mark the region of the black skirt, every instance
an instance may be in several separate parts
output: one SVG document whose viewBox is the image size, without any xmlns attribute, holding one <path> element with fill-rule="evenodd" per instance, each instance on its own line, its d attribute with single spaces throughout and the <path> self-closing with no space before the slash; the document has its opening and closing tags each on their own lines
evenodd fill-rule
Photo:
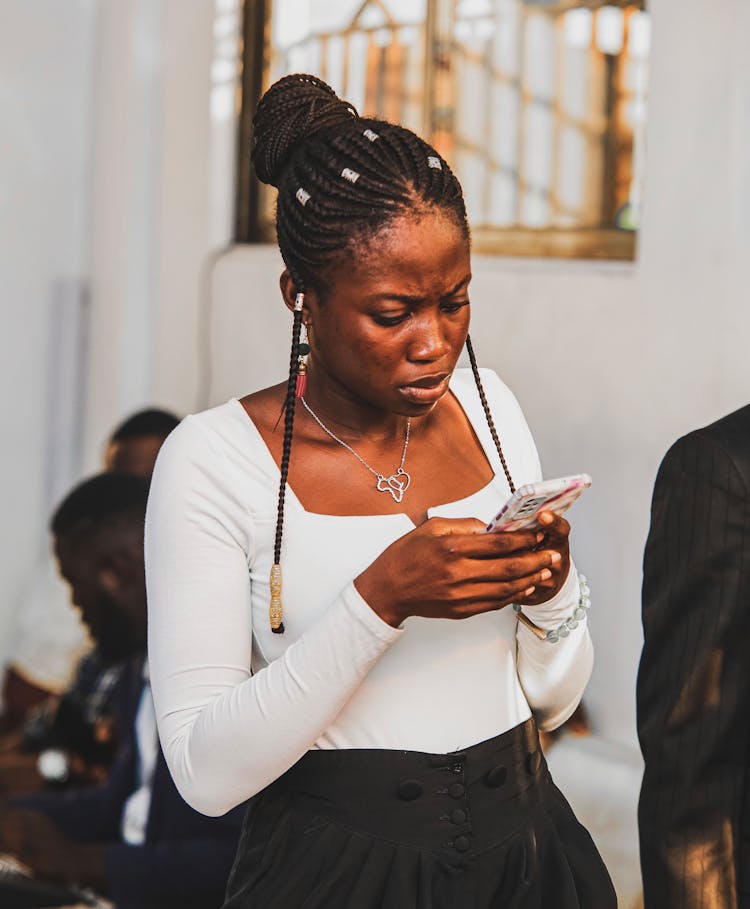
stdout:
<svg viewBox="0 0 750 909">
<path fill-rule="evenodd" d="M 441 754 L 388 750 L 319 750 L 308 752 L 297 764 L 250 802 L 223 909 L 597 909 L 617 909 L 613 885 L 594 843 L 550 778 L 532 719 L 499 736 L 459 752 Z"/>
</svg>

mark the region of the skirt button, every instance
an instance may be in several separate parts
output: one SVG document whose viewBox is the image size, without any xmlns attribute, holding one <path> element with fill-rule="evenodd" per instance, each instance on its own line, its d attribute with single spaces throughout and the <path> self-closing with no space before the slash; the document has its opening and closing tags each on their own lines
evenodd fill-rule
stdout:
<svg viewBox="0 0 750 909">
<path fill-rule="evenodd" d="M 398 797 L 405 801 L 410 801 L 415 800 L 421 796 L 423 789 L 421 783 L 417 780 L 405 780 L 398 786 L 397 793 Z"/>
<path fill-rule="evenodd" d="M 507 768 L 502 765 L 497 765 L 488 772 L 486 778 L 486 782 L 489 787 L 497 788 L 503 785 L 507 778 Z"/>
<path fill-rule="evenodd" d="M 457 837 L 454 841 L 454 847 L 457 851 L 462 852 L 466 852 L 470 847 L 470 839 L 466 836 L 462 835 Z"/>
</svg>

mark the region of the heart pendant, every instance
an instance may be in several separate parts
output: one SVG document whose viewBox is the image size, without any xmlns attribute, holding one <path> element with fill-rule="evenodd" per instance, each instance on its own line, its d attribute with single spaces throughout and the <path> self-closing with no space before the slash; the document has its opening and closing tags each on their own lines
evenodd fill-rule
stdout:
<svg viewBox="0 0 750 909">
<path fill-rule="evenodd" d="M 402 467 L 396 473 L 388 477 L 378 476 L 377 483 L 377 487 L 378 491 L 390 493 L 395 502 L 400 503 L 411 482 L 410 476 Z"/>
</svg>

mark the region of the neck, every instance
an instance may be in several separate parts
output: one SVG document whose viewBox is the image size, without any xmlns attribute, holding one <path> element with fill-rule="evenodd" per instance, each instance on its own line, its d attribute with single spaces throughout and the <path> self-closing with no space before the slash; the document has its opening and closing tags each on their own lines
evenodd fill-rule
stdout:
<svg viewBox="0 0 750 909">
<path fill-rule="evenodd" d="M 383 410 L 366 401 L 323 370 L 309 363 L 307 387 L 305 398 L 310 407 L 327 427 L 348 442 L 356 442 L 363 439 L 386 443 L 397 439 L 403 441 L 408 419 L 406 415 Z M 307 418 L 312 418 L 301 408 Z"/>
</svg>

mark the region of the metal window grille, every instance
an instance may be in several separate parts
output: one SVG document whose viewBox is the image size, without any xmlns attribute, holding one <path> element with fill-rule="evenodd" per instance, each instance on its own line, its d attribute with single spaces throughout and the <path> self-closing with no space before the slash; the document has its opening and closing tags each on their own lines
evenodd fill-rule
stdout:
<svg viewBox="0 0 750 909">
<path fill-rule="evenodd" d="M 249 172 L 249 120 L 262 90 L 286 72 L 307 71 L 319 74 L 363 113 L 399 122 L 423 134 L 451 162 L 464 187 L 476 249 L 483 252 L 633 259 L 640 208 L 651 22 L 642 0 L 370 0 L 245 0 L 245 34 L 237 236 L 241 240 L 272 239 L 273 192 L 256 184 Z"/>
</svg>

